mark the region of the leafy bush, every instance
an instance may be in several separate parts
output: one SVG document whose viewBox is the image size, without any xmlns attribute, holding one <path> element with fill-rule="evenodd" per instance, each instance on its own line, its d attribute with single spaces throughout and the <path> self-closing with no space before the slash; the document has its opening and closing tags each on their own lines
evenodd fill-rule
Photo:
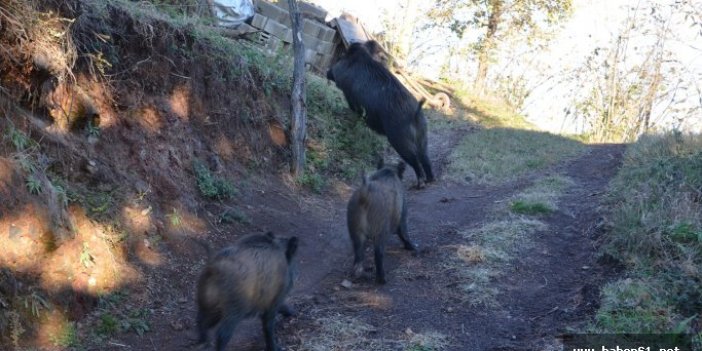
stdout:
<svg viewBox="0 0 702 351">
<path fill-rule="evenodd" d="M 232 183 L 226 180 L 212 175 L 209 169 L 199 160 L 194 160 L 193 166 L 196 177 L 198 188 L 204 197 L 214 199 L 221 200 L 231 198 L 238 192 Z"/>
</svg>

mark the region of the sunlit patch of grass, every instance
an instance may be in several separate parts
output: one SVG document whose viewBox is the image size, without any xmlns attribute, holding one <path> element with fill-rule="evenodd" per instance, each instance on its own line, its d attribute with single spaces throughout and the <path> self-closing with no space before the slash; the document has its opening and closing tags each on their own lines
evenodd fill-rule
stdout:
<svg viewBox="0 0 702 351">
<path fill-rule="evenodd" d="M 466 135 L 450 156 L 451 163 L 448 169 L 449 178 L 462 181 L 486 184 L 494 184 L 515 179 L 533 172 L 547 168 L 565 159 L 577 156 L 584 151 L 584 145 L 571 139 L 549 133 L 518 130 L 512 129 L 485 129 Z"/>
<path fill-rule="evenodd" d="M 477 123 L 488 128 L 511 128 L 525 130 L 531 130 L 535 129 L 534 125 L 529 122 L 509 105 L 497 97 L 485 96 L 479 96 L 467 89 L 459 89 L 454 95 L 460 106 L 456 113 L 463 115 L 463 119 Z"/>
</svg>

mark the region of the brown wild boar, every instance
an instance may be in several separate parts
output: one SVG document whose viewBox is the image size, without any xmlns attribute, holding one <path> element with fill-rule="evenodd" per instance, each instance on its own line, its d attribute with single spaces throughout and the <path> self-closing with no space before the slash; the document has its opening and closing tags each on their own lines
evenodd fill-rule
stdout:
<svg viewBox="0 0 702 351">
<path fill-rule="evenodd" d="M 374 244 L 376 272 L 376 281 L 382 285 L 386 282 L 383 264 L 384 247 L 390 233 L 397 233 L 407 250 L 416 251 L 416 245 L 409 240 L 407 229 L 407 211 L 404 196 L 404 188 L 401 181 L 405 168 L 405 164 L 401 162 L 394 166 L 384 166 L 382 158 L 378 164 L 378 170 L 370 176 L 364 176 L 363 183 L 353 194 L 349 201 L 347 209 L 347 224 L 354 251 L 354 276 L 358 277 L 362 273 L 365 247 L 365 242 L 370 239 Z"/>
<path fill-rule="evenodd" d="M 199 335 L 198 343 L 203 344 L 207 342 L 209 330 L 219 324 L 216 333 L 216 351 L 223 351 L 230 340 L 236 326 L 242 319 L 259 315 L 262 322 L 267 351 L 279 351 L 274 335 L 276 313 L 290 315 L 291 311 L 283 301 L 292 287 L 295 273 L 294 257 L 298 246 L 298 237 L 284 238 L 275 236 L 270 232 L 264 235 L 259 234 L 246 236 L 238 241 L 232 246 L 223 249 L 210 258 L 199 280 L 197 287 L 197 301 L 198 307 L 197 324 Z"/>
</svg>

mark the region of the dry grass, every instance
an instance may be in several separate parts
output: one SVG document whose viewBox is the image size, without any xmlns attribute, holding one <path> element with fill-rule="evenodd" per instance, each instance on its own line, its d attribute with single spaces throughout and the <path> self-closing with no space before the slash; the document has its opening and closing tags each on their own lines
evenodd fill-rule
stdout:
<svg viewBox="0 0 702 351">
<path fill-rule="evenodd" d="M 481 247 L 477 245 L 468 246 L 460 245 L 457 250 L 456 255 L 460 258 L 467 263 L 472 264 L 480 263 L 486 261 L 486 255 L 485 250 Z"/>
<path fill-rule="evenodd" d="M 432 330 L 417 333 L 408 328 L 403 334 L 391 339 L 384 339 L 376 336 L 377 328 L 357 318 L 341 315 L 318 318 L 315 322 L 315 328 L 310 335 L 303 335 L 301 344 L 297 350 L 302 351 L 365 351 L 369 350 L 384 351 L 395 351 L 399 350 L 410 351 L 437 351 L 444 350 L 449 344 L 447 336 Z"/>
<path fill-rule="evenodd" d="M 406 342 L 405 351 L 436 351 L 443 350 L 450 345 L 449 344 L 447 336 L 435 331 L 426 331 L 422 333 L 415 333 L 408 330 L 405 334 L 410 338 Z"/>
<path fill-rule="evenodd" d="M 468 243 L 449 248 L 442 269 L 454 275 L 460 283 L 458 285 L 466 302 L 475 305 L 496 306 L 495 296 L 499 293 L 492 285 L 492 281 L 501 275 L 503 266 L 512 260 L 515 254 L 527 248 L 530 241 L 526 239 L 535 232 L 547 230 L 547 226 L 544 222 L 531 218 L 511 213 L 502 203 L 494 212 L 498 218 L 478 228 L 460 232 Z M 549 211 L 557 209 L 557 199 L 565 189 L 573 184 L 572 180 L 559 175 L 552 175 L 537 180 L 533 186 L 514 196 L 508 204 L 513 204 L 517 201 L 532 204 L 541 204 L 548 207 Z"/>
<path fill-rule="evenodd" d="M 479 228 L 462 232 L 464 237 L 471 245 L 458 245 L 450 247 L 446 251 L 446 259 L 442 262 L 441 270 L 445 272 L 458 282 L 457 287 L 465 302 L 475 306 L 497 306 L 495 298 L 499 292 L 492 284 L 493 280 L 502 274 L 502 266 L 513 259 L 514 253 L 524 249 L 528 242 L 526 238 L 533 233 L 546 229 L 546 224 L 537 220 L 520 217 L 509 216 L 503 219 L 491 222 Z"/>
</svg>

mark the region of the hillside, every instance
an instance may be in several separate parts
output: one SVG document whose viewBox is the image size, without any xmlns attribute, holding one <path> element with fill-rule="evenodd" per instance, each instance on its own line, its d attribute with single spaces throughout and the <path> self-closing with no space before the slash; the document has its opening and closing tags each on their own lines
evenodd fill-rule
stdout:
<svg viewBox="0 0 702 351">
<path fill-rule="evenodd" d="M 270 57 L 242 42 L 228 40 L 189 16 L 166 14 L 153 5 L 121 1 L 44 1 L 33 3 L 12 1 L 2 7 L 3 28 L 0 45 L 5 53 L 0 63 L 2 120 L 0 225 L 7 247 L 0 260 L 5 272 L 2 279 L 3 305 L 8 307 L 1 320 L 3 344 L 10 345 L 35 340 L 39 345 L 72 344 L 75 334 L 82 335 L 82 325 L 76 321 L 96 322 L 91 313 L 104 306 L 105 299 L 125 295 L 128 306 L 112 306 L 119 326 L 105 333 L 126 329 L 145 331 L 149 305 L 163 289 L 159 280 L 165 264 L 177 279 L 177 272 L 205 254 L 198 251 L 190 252 L 188 236 L 207 236 L 222 245 L 244 232 L 267 230 L 287 231 L 287 221 L 276 214 L 289 207 L 302 208 L 297 199 L 310 191 L 319 192 L 347 191 L 340 181 L 355 176 L 371 161 L 380 141 L 346 110 L 340 92 L 330 90 L 322 78 L 310 76 L 309 173 L 299 184 L 287 176 L 288 151 L 286 133 L 290 73 L 284 57 Z M 186 254 L 190 259 L 181 266 L 173 266 L 172 258 Z M 190 291 L 191 281 L 174 279 L 173 284 Z"/>
</svg>

